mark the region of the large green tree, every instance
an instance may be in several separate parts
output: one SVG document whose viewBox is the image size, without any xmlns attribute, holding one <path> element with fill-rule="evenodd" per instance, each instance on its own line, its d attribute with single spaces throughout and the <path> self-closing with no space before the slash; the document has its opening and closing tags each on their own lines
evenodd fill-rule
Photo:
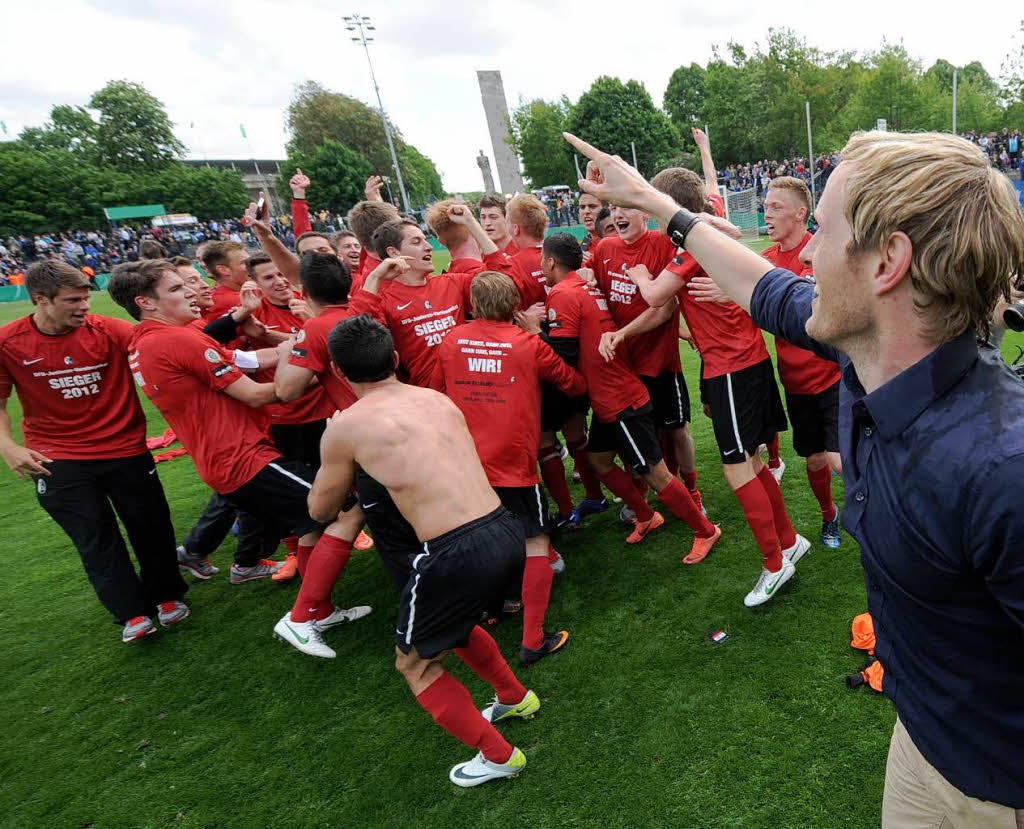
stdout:
<svg viewBox="0 0 1024 829">
<path fill-rule="evenodd" d="M 706 96 L 706 69 L 695 62 L 688 65 L 679 66 L 671 75 L 663 98 L 663 108 L 682 133 L 685 141 L 687 132 L 691 127 L 700 126 L 700 115 Z"/>
<path fill-rule="evenodd" d="M 278 193 L 290 193 L 288 182 L 297 169 L 301 168 L 310 179 L 310 185 L 305 195 L 312 210 L 324 209 L 337 213 L 345 213 L 358 201 L 364 198 L 364 182 L 373 172 L 370 162 L 339 142 L 328 137 L 312 153 L 293 152 L 282 166 L 278 182 Z"/>
<path fill-rule="evenodd" d="M 557 101 L 549 102 L 539 99 L 521 102 L 513 111 L 510 118 L 510 144 L 522 162 L 524 175 L 529 181 L 532 187 L 537 188 L 553 185 L 574 183 L 577 178 L 572 160 L 564 150 L 565 143 L 561 134 L 565 130 L 571 105 L 568 98 L 564 96 Z"/>
<path fill-rule="evenodd" d="M 150 171 L 162 168 L 181 156 L 186 148 L 174 135 L 173 126 L 162 104 L 140 84 L 124 80 L 111 81 L 90 99 L 89 106 L 99 111 L 100 116 L 96 134 L 98 162 L 114 168 L 129 171 Z"/>
</svg>

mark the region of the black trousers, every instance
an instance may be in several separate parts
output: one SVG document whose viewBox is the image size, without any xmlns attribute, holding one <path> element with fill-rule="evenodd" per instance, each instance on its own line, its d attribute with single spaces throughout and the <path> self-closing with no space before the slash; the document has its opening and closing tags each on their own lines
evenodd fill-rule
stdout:
<svg viewBox="0 0 1024 829">
<path fill-rule="evenodd" d="M 174 535 L 169 508 L 151 453 L 145 452 L 137 456 L 102 460 L 56 460 L 47 465 L 51 476 L 35 478 L 37 497 L 41 505 L 71 539 L 82 560 L 87 576 L 101 602 L 121 625 L 138 615 L 155 616 L 157 603 L 181 599 L 188 589 L 178 570 Z M 118 527 L 117 518 L 121 518 L 138 563 L 137 574 Z"/>
<path fill-rule="evenodd" d="M 262 558 L 272 557 L 279 545 L 280 537 L 263 519 L 243 510 L 239 510 L 223 496 L 214 492 L 182 544 L 189 553 L 203 557 L 211 555 L 226 538 L 237 516 L 239 524 L 238 542 L 234 558 L 235 563 L 241 567 L 254 566 Z"/>
</svg>

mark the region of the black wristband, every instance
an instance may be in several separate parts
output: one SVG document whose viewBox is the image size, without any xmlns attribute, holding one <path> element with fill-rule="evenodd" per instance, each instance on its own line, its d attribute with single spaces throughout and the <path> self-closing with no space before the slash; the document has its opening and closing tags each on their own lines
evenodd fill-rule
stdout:
<svg viewBox="0 0 1024 829">
<path fill-rule="evenodd" d="M 686 238 L 692 229 L 700 220 L 698 216 L 685 208 L 680 208 L 669 222 L 667 229 L 667 234 L 674 244 L 678 247 L 684 247 Z"/>
</svg>

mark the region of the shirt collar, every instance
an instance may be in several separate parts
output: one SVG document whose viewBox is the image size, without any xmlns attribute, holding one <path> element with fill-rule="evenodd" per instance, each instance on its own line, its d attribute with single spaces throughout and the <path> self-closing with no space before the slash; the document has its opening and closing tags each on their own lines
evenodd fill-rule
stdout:
<svg viewBox="0 0 1024 829">
<path fill-rule="evenodd" d="M 855 399 L 863 397 L 863 402 L 884 439 L 889 440 L 899 436 L 935 401 L 941 397 L 967 373 L 978 358 L 977 340 L 974 332 L 969 331 L 941 345 L 925 357 L 866 396 L 851 362 L 844 372 L 844 378 Z"/>
</svg>

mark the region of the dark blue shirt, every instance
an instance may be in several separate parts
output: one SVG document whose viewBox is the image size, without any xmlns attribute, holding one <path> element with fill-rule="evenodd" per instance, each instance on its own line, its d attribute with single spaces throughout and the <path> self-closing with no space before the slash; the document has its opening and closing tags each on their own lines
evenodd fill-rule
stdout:
<svg viewBox="0 0 1024 829">
<path fill-rule="evenodd" d="M 839 438 L 846 492 L 842 525 L 861 546 L 869 606 L 877 637 L 876 653 L 885 668 L 883 686 L 919 751 L 950 782 L 968 796 L 1024 809 L 1024 384 L 1010 372 L 995 349 L 980 349 L 971 332 L 944 344 L 870 394 L 866 394 L 847 355 L 810 338 L 805 330 L 815 286 L 779 268 L 760 280 L 751 299 L 751 315 L 758 326 L 841 365 L 843 378 L 840 390 Z"/>
</svg>

